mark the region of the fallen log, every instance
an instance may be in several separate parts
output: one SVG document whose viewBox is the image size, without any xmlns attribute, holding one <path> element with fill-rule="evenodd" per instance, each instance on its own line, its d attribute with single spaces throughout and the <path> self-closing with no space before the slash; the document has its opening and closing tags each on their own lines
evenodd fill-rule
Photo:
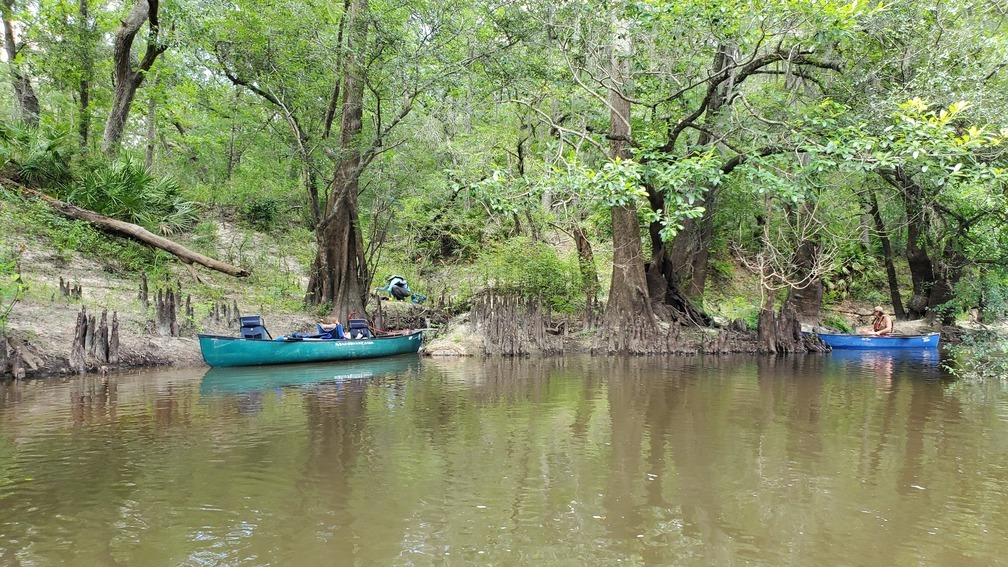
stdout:
<svg viewBox="0 0 1008 567">
<path fill-rule="evenodd" d="M 68 218 L 87 222 L 105 231 L 132 239 L 142 243 L 168 252 L 179 258 L 190 270 L 193 263 L 199 264 L 216 271 L 237 277 L 246 277 L 250 275 L 249 271 L 214 259 L 195 252 L 175 242 L 152 233 L 143 227 L 96 213 L 62 201 L 36 190 L 20 187 L 23 193 L 37 198 L 47 203 L 60 214 Z"/>
</svg>

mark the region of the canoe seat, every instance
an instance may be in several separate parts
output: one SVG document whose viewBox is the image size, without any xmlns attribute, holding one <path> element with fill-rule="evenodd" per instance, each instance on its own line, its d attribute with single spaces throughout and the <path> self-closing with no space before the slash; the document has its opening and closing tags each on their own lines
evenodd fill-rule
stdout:
<svg viewBox="0 0 1008 567">
<path fill-rule="evenodd" d="M 329 339 L 343 339 L 343 325 L 338 323 L 333 328 L 327 329 L 320 324 L 317 325 L 317 333 L 314 338 Z"/>
<path fill-rule="evenodd" d="M 351 339 L 370 338 L 374 336 L 370 329 L 366 319 L 348 319 L 349 334 Z"/>
<path fill-rule="evenodd" d="M 240 330 L 242 338 L 251 339 L 272 339 L 268 331 L 265 327 L 262 317 L 257 315 L 245 316 L 240 317 L 241 326 Z"/>
</svg>

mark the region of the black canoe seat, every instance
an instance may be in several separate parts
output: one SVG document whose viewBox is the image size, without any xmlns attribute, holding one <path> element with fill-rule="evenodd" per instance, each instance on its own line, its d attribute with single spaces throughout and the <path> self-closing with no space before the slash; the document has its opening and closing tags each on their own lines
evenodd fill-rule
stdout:
<svg viewBox="0 0 1008 567">
<path fill-rule="evenodd" d="M 265 327 L 262 317 L 257 315 L 245 316 L 240 317 L 241 326 L 240 330 L 242 338 L 251 339 L 272 339 L 268 331 Z"/>
<path fill-rule="evenodd" d="M 349 334 L 351 339 L 372 338 L 373 335 L 366 320 L 364 319 L 349 319 L 348 322 Z"/>
</svg>

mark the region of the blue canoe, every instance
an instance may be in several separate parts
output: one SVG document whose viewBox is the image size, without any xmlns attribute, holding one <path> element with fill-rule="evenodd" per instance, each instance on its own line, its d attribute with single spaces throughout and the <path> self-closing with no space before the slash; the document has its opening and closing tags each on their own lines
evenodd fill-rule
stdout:
<svg viewBox="0 0 1008 567">
<path fill-rule="evenodd" d="M 834 349 L 937 349 L 941 333 L 933 333 L 922 335 L 900 335 L 882 336 L 817 333 L 820 339 L 827 345 Z"/>
<path fill-rule="evenodd" d="M 199 334 L 199 342 L 203 358 L 208 365 L 215 367 L 251 366 L 364 359 L 385 357 L 418 352 L 422 342 L 422 330 L 406 334 L 385 336 L 363 339 L 333 339 L 290 337 L 281 337 L 276 340 L 209 335 Z"/>
</svg>

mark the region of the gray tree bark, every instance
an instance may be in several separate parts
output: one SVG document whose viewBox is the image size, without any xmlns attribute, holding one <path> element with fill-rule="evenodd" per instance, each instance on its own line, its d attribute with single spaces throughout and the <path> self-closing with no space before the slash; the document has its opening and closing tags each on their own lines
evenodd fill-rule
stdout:
<svg viewBox="0 0 1008 567">
<path fill-rule="evenodd" d="M 78 130 L 79 146 L 82 150 L 87 148 L 90 138 L 91 121 L 90 106 L 90 85 L 94 66 L 93 55 L 92 24 L 89 11 L 88 0 L 78 0 L 78 47 L 81 60 L 81 78 L 79 84 L 79 107 Z"/>
<path fill-rule="evenodd" d="M 647 288 L 639 223 L 636 205 L 630 204 L 612 208 L 613 264 L 609 298 L 603 319 L 610 352 L 645 352 L 656 347 L 657 325 Z M 607 98 L 610 109 L 610 158 L 615 159 L 628 159 L 631 134 L 631 104 L 625 93 L 630 77 L 630 59 L 632 48 L 626 22 L 614 21 L 614 38 L 610 63 L 611 82 Z"/>
<path fill-rule="evenodd" d="M 311 304 L 332 303 L 333 315 L 344 322 L 349 313 L 363 314 L 366 303 L 367 286 L 370 281 L 358 213 L 358 197 L 359 179 L 363 164 L 359 139 L 362 128 L 365 71 L 361 56 L 367 37 L 367 0 L 356 0 L 349 3 L 346 21 L 349 31 L 347 39 L 349 55 L 345 65 L 341 91 L 343 96 L 339 140 L 339 152 L 334 179 L 330 186 L 325 212 L 316 230 L 317 254 L 312 266 L 306 299 Z"/>
<path fill-rule="evenodd" d="M 17 45 L 12 20 L 12 16 L 14 9 L 14 0 L 2 0 L 2 20 L 4 32 L 4 47 L 20 116 L 26 125 L 33 127 L 37 127 L 39 123 L 40 107 L 39 102 L 31 82 L 30 77 L 18 59 L 20 49 Z"/>
<path fill-rule="evenodd" d="M 159 4 L 158 0 L 138 0 L 123 20 L 115 35 L 113 53 L 115 90 L 111 108 L 102 139 L 102 151 L 107 155 L 114 156 L 118 154 L 119 146 L 134 97 L 146 74 L 152 67 L 158 56 L 167 50 L 167 45 L 160 41 L 158 16 Z M 136 36 L 144 22 L 149 22 L 149 29 L 146 50 L 143 57 L 137 65 L 133 66 L 132 47 Z"/>
</svg>

